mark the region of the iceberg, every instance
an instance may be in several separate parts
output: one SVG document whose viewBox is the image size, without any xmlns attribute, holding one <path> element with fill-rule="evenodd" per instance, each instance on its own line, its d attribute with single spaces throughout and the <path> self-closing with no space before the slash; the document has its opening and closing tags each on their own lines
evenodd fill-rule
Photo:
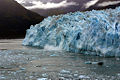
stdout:
<svg viewBox="0 0 120 80">
<path fill-rule="evenodd" d="M 74 13 L 69 13 L 56 16 L 50 16 L 47 18 L 46 18 L 41 22 L 40 23 L 33 26 L 32 24 L 30 28 L 30 29 L 27 30 L 25 39 L 24 39 L 22 44 L 26 46 L 31 46 L 44 48 L 47 45 L 58 47 L 63 50 L 76 53 L 86 54 L 90 55 L 107 56 L 120 56 L 120 7 L 115 8 L 117 9 L 110 9 L 95 11 L 97 10 L 88 11 L 84 12 L 80 12 L 78 11 Z"/>
</svg>

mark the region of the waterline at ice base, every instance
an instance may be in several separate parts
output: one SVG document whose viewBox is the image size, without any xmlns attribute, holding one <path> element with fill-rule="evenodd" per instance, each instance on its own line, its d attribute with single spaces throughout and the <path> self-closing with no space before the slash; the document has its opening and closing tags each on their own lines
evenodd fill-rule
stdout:
<svg viewBox="0 0 120 80">
<path fill-rule="evenodd" d="M 26 36 L 22 44 L 28 46 L 40 47 L 44 48 L 47 44 L 48 45 L 59 48 L 61 50 L 63 50 L 71 52 L 84 54 L 93 55 L 103 56 L 110 57 L 120 57 L 120 7 L 115 8 L 117 9 L 109 9 L 97 11 L 95 10 L 84 12 L 79 12 L 64 14 L 66 15 L 51 16 L 47 18 L 46 18 L 40 23 L 33 26 L 31 26 L 31 28 L 27 30 Z"/>
</svg>

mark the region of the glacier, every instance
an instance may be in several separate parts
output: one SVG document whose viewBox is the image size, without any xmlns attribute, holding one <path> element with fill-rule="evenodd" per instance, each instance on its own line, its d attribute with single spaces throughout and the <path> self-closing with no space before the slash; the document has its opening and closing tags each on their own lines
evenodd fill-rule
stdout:
<svg viewBox="0 0 120 80">
<path fill-rule="evenodd" d="M 40 23 L 33 26 L 32 24 L 30 28 L 30 29 L 27 30 L 25 38 L 22 44 L 26 46 L 31 46 L 43 48 L 47 45 L 58 47 L 63 50 L 71 52 L 85 54 L 89 55 L 106 56 L 113 57 L 111 56 L 117 57 L 119 56 L 120 58 L 120 7 L 118 7 L 115 9 L 97 10 L 88 11 L 84 12 L 80 12 L 78 11 L 73 13 L 69 13 L 56 16 L 50 16 L 47 18 L 46 18 L 41 22 Z"/>
</svg>

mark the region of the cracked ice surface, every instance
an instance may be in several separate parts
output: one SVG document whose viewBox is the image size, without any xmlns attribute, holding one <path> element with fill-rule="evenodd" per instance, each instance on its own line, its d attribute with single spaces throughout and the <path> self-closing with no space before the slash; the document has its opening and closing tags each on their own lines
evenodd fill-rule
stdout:
<svg viewBox="0 0 120 80">
<path fill-rule="evenodd" d="M 70 13 L 63 15 L 54 16 L 46 18 L 40 23 L 35 25 L 36 26 L 31 26 L 31 28 L 27 30 L 26 36 L 23 42 L 23 45 L 40 47 L 43 48 L 47 45 L 53 46 L 67 51 L 78 53 L 88 54 L 92 55 L 107 56 L 120 56 L 120 7 L 115 8 L 117 9 L 111 9 L 96 11 L 96 10 L 84 12 L 80 12 Z"/>
</svg>

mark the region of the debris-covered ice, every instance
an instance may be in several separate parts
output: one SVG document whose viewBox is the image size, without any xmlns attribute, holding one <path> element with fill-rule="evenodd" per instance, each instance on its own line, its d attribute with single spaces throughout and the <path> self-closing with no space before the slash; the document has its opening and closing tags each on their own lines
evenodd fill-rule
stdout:
<svg viewBox="0 0 120 80">
<path fill-rule="evenodd" d="M 31 26 L 31 28 L 27 30 L 26 36 L 23 42 L 23 45 L 40 47 L 44 48 L 47 44 L 48 45 L 58 48 L 56 49 L 60 48 L 60 49 L 72 52 L 79 53 L 95 55 L 104 56 L 120 56 L 120 7 L 115 8 L 117 9 L 110 9 L 97 11 L 95 10 L 84 12 L 80 12 L 70 13 L 63 15 L 54 16 L 46 18 L 40 23 L 35 25 L 36 26 Z"/>
</svg>

